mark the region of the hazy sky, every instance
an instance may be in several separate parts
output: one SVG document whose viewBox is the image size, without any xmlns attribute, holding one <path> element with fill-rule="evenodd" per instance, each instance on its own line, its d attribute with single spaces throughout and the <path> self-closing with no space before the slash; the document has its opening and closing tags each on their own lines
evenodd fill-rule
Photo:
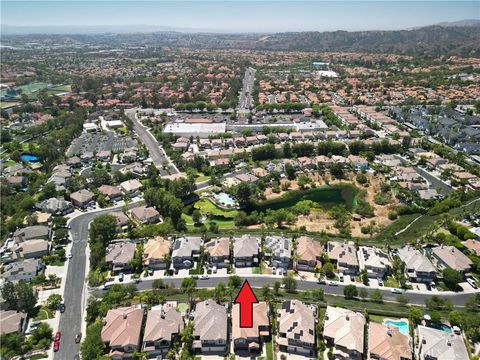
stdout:
<svg viewBox="0 0 480 360">
<path fill-rule="evenodd" d="M 440 22 L 480 18 L 480 1 L 340 1 L 199 1 L 126 1 L 88 1 L 58 0 L 54 1 L 32 0 L 1 0 L 1 25 L 31 26 L 102 25 L 130 26 L 137 25 L 150 25 L 230 32 L 336 30 L 402 29 L 433 24 Z"/>
</svg>

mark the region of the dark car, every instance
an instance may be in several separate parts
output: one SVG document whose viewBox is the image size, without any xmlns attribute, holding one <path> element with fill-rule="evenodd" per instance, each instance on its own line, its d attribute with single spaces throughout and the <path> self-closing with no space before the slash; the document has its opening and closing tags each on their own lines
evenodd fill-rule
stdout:
<svg viewBox="0 0 480 360">
<path fill-rule="evenodd" d="M 65 311 L 65 305 L 66 304 L 62 303 L 59 305 L 59 311 L 62 313 L 66 312 Z"/>
</svg>

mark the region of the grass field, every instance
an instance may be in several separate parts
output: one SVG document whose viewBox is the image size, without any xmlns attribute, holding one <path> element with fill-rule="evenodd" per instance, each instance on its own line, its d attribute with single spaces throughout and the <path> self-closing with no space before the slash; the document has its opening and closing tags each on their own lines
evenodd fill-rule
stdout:
<svg viewBox="0 0 480 360">
<path fill-rule="evenodd" d="M 217 206 L 207 199 L 201 199 L 195 203 L 194 208 L 199 210 L 202 215 L 207 216 L 223 217 L 227 219 L 232 219 L 236 217 L 238 213 L 238 211 L 234 209 L 230 210 L 225 210 Z"/>
<path fill-rule="evenodd" d="M 44 306 L 42 306 L 39 311 L 37 316 L 36 316 L 34 320 L 37 321 L 45 320 L 54 318 L 54 315 L 52 311 L 48 308 Z"/>
<path fill-rule="evenodd" d="M 20 102 L 0 102 L 0 108 L 8 108 L 16 106 L 20 104 Z"/>
<path fill-rule="evenodd" d="M 354 205 L 356 189 L 352 186 L 348 185 L 337 185 L 331 186 L 326 185 L 304 190 L 296 190 L 290 191 L 280 197 L 260 202 L 255 206 L 255 210 L 260 211 L 264 211 L 268 209 L 277 210 L 283 208 L 289 208 L 303 200 L 311 200 L 323 207 L 344 204 L 348 207 L 352 207 Z"/>
</svg>

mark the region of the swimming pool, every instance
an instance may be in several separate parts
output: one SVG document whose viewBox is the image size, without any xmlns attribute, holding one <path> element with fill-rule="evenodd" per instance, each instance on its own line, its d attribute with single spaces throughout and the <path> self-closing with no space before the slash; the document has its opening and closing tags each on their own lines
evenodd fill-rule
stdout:
<svg viewBox="0 0 480 360">
<path fill-rule="evenodd" d="M 20 157 L 22 161 L 27 162 L 37 162 L 39 161 L 39 157 L 31 154 L 22 154 Z"/>
<path fill-rule="evenodd" d="M 219 193 L 214 195 L 215 200 L 221 204 L 228 206 L 234 206 L 236 203 L 236 201 L 229 195 L 225 193 Z"/>
<path fill-rule="evenodd" d="M 408 336 L 409 332 L 408 322 L 403 320 L 393 321 L 395 320 L 385 320 L 383 324 L 393 326 L 399 328 L 400 333 L 401 333 Z"/>
</svg>

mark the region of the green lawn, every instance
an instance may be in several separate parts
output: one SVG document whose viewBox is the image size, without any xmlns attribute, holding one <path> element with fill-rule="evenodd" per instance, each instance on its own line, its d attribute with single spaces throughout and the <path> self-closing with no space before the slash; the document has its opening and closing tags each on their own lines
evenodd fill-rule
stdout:
<svg viewBox="0 0 480 360">
<path fill-rule="evenodd" d="M 310 200 L 324 207 L 340 204 L 344 204 L 348 207 L 354 206 L 356 189 L 353 185 L 336 185 L 332 186 L 326 185 L 321 186 L 304 190 L 294 190 L 286 193 L 280 197 L 260 202 L 255 206 L 255 210 L 260 211 L 265 211 L 269 209 L 277 210 L 283 208 L 290 208 L 300 201 L 305 200 Z"/>
<path fill-rule="evenodd" d="M 187 313 L 189 307 L 187 303 L 178 303 L 177 306 L 177 310 L 181 313 Z"/>
<path fill-rule="evenodd" d="M 12 166 L 17 164 L 18 163 L 12 160 L 8 160 L 8 161 L 3 162 L 3 166 L 6 167 Z"/>
<path fill-rule="evenodd" d="M 200 199 L 194 204 L 194 208 L 197 209 L 204 215 L 210 216 L 210 215 L 228 218 L 234 218 L 238 215 L 238 211 L 234 209 L 229 210 L 225 210 L 219 207 L 214 204 L 208 199 Z"/>
<path fill-rule="evenodd" d="M 210 179 L 210 176 L 207 176 L 201 173 L 199 173 L 196 178 L 195 181 L 198 182 L 202 182 Z"/>
<path fill-rule="evenodd" d="M 37 316 L 35 317 L 34 321 L 38 321 L 50 319 L 54 318 L 54 313 L 48 308 L 44 306 L 42 306 L 39 311 Z"/>
<path fill-rule="evenodd" d="M 267 360 L 273 360 L 273 346 L 272 341 L 265 343 L 266 347 L 266 350 Z"/>
<path fill-rule="evenodd" d="M 384 282 L 384 286 L 387 287 L 391 287 L 396 288 L 400 287 L 398 280 L 396 280 L 393 276 L 389 276 Z"/>
<path fill-rule="evenodd" d="M 38 355 L 34 355 L 28 358 L 29 360 L 33 360 L 42 359 L 48 358 L 48 355 L 46 354 L 36 354 Z"/>
</svg>

